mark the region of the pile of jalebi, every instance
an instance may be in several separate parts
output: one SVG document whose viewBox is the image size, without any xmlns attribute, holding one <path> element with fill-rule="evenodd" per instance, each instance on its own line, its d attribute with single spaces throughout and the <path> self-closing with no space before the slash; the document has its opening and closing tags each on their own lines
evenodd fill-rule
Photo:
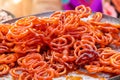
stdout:
<svg viewBox="0 0 120 80">
<path fill-rule="evenodd" d="M 11 24 L 0 24 L 0 76 L 2 76 L 8 74 L 12 75 L 15 79 L 22 80 L 51 80 L 52 78 L 61 76 L 66 74 L 70 71 L 73 71 L 78 69 L 81 67 L 85 68 L 88 72 L 94 73 L 103 72 L 113 73 L 117 75 L 120 74 L 120 54 L 119 50 L 120 46 L 120 25 L 116 24 L 101 22 L 100 21 L 102 18 L 102 14 L 99 12 L 95 13 L 89 20 L 83 20 L 83 18 L 88 18 L 88 16 L 92 14 L 90 8 L 82 5 L 77 7 L 76 6 L 75 10 L 68 10 L 64 12 L 57 12 L 53 13 L 50 17 L 45 18 L 40 18 L 33 16 L 22 18 Z"/>
</svg>

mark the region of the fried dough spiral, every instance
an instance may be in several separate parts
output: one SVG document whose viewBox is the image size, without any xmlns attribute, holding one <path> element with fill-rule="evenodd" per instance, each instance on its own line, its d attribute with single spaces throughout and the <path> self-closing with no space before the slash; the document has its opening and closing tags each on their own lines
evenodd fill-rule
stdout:
<svg viewBox="0 0 120 80">
<path fill-rule="evenodd" d="M 15 79 L 22 80 L 52 80 L 52 78 L 58 77 L 66 74 L 70 71 L 73 71 L 80 68 L 81 67 L 85 68 L 88 72 L 96 73 L 101 72 L 105 72 L 117 74 L 120 74 L 120 41 L 120 25 L 118 24 L 114 24 L 110 23 L 100 22 L 102 18 L 102 13 L 98 12 L 93 14 L 92 18 L 85 20 L 84 19 L 89 17 L 92 13 L 90 8 L 83 5 L 76 7 L 75 10 L 69 10 L 62 12 L 59 11 L 54 13 L 49 17 L 43 17 L 39 18 L 34 16 L 25 17 L 18 20 L 14 23 L 10 24 L 0 24 L 0 76 L 2 76 L 10 73 Z"/>
</svg>

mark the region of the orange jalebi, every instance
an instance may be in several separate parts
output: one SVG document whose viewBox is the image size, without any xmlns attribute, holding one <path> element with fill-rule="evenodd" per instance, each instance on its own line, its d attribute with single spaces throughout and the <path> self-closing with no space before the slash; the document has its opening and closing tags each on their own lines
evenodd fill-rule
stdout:
<svg viewBox="0 0 120 80">
<path fill-rule="evenodd" d="M 88 7 L 86 7 L 83 5 L 75 7 L 75 10 L 59 11 L 54 13 L 49 17 L 40 17 L 40 18 L 33 16 L 22 18 L 11 24 L 0 24 L 0 76 L 2 76 L 10 73 L 15 79 L 22 80 L 50 80 L 53 78 L 61 76 L 66 74 L 70 71 L 73 71 L 78 69 L 81 67 L 85 68 L 88 72 L 94 73 L 105 72 L 117 74 L 120 74 L 120 54 L 119 50 L 120 46 L 120 24 L 114 24 L 105 22 L 101 22 L 102 16 L 103 18 L 102 13 L 98 12 L 92 15 L 91 9 Z M 88 18 L 90 14 L 92 18 Z M 85 18 L 89 19 L 85 20 Z"/>
</svg>

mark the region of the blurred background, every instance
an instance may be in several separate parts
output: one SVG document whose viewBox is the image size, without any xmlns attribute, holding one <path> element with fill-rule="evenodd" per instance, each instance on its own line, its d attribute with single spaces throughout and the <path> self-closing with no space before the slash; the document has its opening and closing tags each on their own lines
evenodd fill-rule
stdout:
<svg viewBox="0 0 120 80">
<path fill-rule="evenodd" d="M 1 9 L 8 11 L 14 15 L 15 17 L 19 17 L 28 15 L 40 13 L 56 10 L 69 10 L 73 9 L 77 6 L 82 4 L 87 6 L 91 7 L 92 11 L 97 12 L 101 12 L 108 15 L 115 17 L 118 17 L 119 19 L 120 13 L 120 0 L 0 0 L 0 9 L 3 10 Z"/>
</svg>

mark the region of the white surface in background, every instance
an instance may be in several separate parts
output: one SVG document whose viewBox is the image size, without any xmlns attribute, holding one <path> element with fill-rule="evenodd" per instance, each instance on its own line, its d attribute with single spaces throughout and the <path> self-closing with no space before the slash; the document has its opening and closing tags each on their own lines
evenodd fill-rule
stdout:
<svg viewBox="0 0 120 80">
<path fill-rule="evenodd" d="M 74 72 L 69 73 L 67 76 L 74 76 L 78 77 L 76 76 L 82 77 L 82 80 L 99 80 L 99 78 L 94 78 L 87 75 L 81 74 L 77 74 Z M 10 75 L 6 75 L 2 77 L 1 76 L 0 80 L 13 80 L 12 76 Z M 64 77 L 55 78 L 52 80 L 66 80 L 66 77 L 62 76 Z"/>
</svg>

